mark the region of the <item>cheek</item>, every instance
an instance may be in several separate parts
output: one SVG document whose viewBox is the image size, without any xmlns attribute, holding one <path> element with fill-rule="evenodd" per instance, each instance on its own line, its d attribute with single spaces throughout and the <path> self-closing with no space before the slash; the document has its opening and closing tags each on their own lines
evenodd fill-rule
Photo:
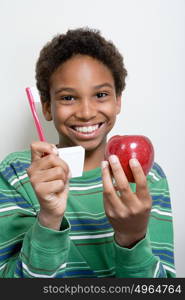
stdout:
<svg viewBox="0 0 185 300">
<path fill-rule="evenodd" d="M 65 122 L 65 120 L 69 117 L 71 113 L 68 107 L 64 107 L 63 105 L 63 107 L 58 105 L 53 105 L 51 109 L 53 119 L 55 123 L 61 123 Z"/>
<path fill-rule="evenodd" d="M 108 103 L 103 107 L 102 107 L 104 114 L 108 116 L 109 118 L 114 119 L 116 118 L 117 112 L 117 108 L 116 103 L 109 103 L 108 105 Z"/>
</svg>

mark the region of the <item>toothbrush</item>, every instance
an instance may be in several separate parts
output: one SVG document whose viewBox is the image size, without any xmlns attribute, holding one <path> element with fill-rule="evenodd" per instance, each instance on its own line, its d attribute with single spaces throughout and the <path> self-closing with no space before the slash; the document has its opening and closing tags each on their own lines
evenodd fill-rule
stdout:
<svg viewBox="0 0 185 300">
<path fill-rule="evenodd" d="M 36 111 L 35 102 L 40 102 L 40 99 L 38 91 L 36 88 L 36 87 L 28 87 L 25 89 L 26 91 L 29 102 L 32 113 L 35 123 L 37 131 L 40 141 L 46 141 L 41 124 L 40 122 Z"/>
</svg>

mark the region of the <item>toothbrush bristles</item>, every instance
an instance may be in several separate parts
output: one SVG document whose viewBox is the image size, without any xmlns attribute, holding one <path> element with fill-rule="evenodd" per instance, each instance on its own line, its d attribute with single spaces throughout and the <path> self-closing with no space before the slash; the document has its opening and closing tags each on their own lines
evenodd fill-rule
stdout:
<svg viewBox="0 0 185 300">
<path fill-rule="evenodd" d="M 37 103 L 40 102 L 40 96 L 38 91 L 36 87 L 31 87 L 30 89 L 35 103 L 36 101 Z"/>
</svg>

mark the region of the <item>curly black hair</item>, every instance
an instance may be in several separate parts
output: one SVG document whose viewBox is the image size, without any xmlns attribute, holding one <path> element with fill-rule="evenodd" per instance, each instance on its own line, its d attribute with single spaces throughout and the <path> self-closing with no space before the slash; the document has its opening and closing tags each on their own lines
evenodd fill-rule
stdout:
<svg viewBox="0 0 185 300">
<path fill-rule="evenodd" d="M 40 55 L 36 64 L 36 84 L 43 102 L 50 101 L 50 94 L 49 92 L 50 88 L 49 83 L 51 76 L 56 69 L 63 63 L 72 57 L 79 54 L 83 55 L 87 55 L 94 58 L 98 60 L 108 67 L 112 74 L 115 82 L 116 95 L 121 95 L 121 93 L 125 87 L 125 79 L 127 75 L 127 71 L 124 65 L 123 57 L 115 46 L 111 41 L 107 41 L 101 34 L 99 30 L 86 28 L 77 28 L 79 29 L 68 30 L 66 34 L 57 35 L 49 42 L 44 46 L 40 53 Z"/>
</svg>

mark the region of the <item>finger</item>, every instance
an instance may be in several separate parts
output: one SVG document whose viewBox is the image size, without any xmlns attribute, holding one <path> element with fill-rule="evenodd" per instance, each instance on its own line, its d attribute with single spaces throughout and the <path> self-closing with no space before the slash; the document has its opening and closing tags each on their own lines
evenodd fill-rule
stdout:
<svg viewBox="0 0 185 300">
<path fill-rule="evenodd" d="M 38 141 L 40 142 L 33 142 L 30 147 L 31 147 L 31 156 L 32 162 L 37 160 L 43 157 L 43 154 L 52 154 L 58 155 L 58 151 L 55 145 L 47 143 L 48 142 L 44 142 Z"/>
<path fill-rule="evenodd" d="M 109 165 L 108 161 L 102 161 L 102 165 L 101 163 L 102 169 L 102 174 L 103 192 L 107 203 L 111 204 L 112 207 L 114 207 L 116 206 L 116 202 L 120 201 L 113 184 L 111 174 L 109 169 Z"/>
<path fill-rule="evenodd" d="M 127 209 L 125 205 L 121 200 L 116 191 L 113 185 L 111 175 L 109 168 L 109 164 L 108 161 L 103 161 L 102 164 L 102 175 L 103 189 L 103 193 L 104 197 L 103 197 L 105 212 L 108 218 L 112 220 L 117 218 L 120 214 L 122 215 L 126 213 Z"/>
<path fill-rule="evenodd" d="M 42 198 L 46 198 L 46 196 L 52 194 L 59 193 L 63 191 L 65 187 L 64 181 L 62 180 L 55 180 L 55 181 L 39 183 L 39 184 L 35 186 L 35 192 L 41 197 L 42 194 Z"/>
<path fill-rule="evenodd" d="M 119 191 L 120 195 L 124 197 L 124 201 L 129 201 L 130 198 L 132 193 L 129 183 L 122 167 L 120 163 L 119 158 L 115 155 L 111 155 L 109 158 L 110 165 L 111 167 L 112 173 L 114 177 L 116 185 L 116 189 Z"/>
<path fill-rule="evenodd" d="M 43 182 L 50 182 L 56 180 L 64 180 L 62 181 L 66 182 L 68 178 L 68 176 L 67 172 L 64 171 L 64 169 L 58 166 L 45 170 L 40 171 L 42 172 L 38 172 L 32 176 L 31 181 L 32 183 Z"/>
<path fill-rule="evenodd" d="M 102 169 L 102 178 L 103 188 L 104 192 L 108 194 L 112 194 L 114 191 L 114 189 L 110 173 L 109 169 L 109 165 L 108 161 L 102 161 L 101 165 Z"/>
<path fill-rule="evenodd" d="M 142 199 L 146 199 L 148 195 L 148 189 L 146 177 L 142 168 L 142 167 L 137 159 L 133 158 L 135 159 L 130 159 L 129 164 L 133 174 L 135 180 L 136 186 L 136 193 L 138 197 L 138 198 Z"/>
<path fill-rule="evenodd" d="M 37 169 L 40 170 L 46 170 L 55 167 L 61 167 L 65 173 L 69 173 L 69 168 L 66 162 L 59 157 L 54 154 L 50 154 L 46 156 L 45 156 L 38 160 L 33 162 L 32 166 Z"/>
</svg>

